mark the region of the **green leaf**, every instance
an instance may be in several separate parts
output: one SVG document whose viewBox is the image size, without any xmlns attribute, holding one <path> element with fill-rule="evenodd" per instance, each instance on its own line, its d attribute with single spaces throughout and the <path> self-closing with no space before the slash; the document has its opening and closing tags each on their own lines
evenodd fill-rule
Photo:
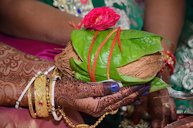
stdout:
<svg viewBox="0 0 193 128">
<path fill-rule="evenodd" d="M 154 92 L 165 88 L 168 87 L 168 83 L 167 85 L 164 81 L 157 77 L 155 77 L 151 82 L 150 86 L 151 84 L 150 92 Z"/>
<path fill-rule="evenodd" d="M 146 83 L 151 81 L 154 82 L 151 90 L 155 92 L 156 88 L 160 89 L 161 87 L 165 87 L 165 84 L 156 79 L 155 80 L 155 76 L 145 79 L 143 79 L 127 76 L 121 75 L 117 70 L 118 67 L 121 67 L 139 59 L 144 56 L 147 55 L 153 54 L 162 50 L 161 41 L 162 38 L 160 36 L 142 31 L 134 30 L 122 30 L 120 36 L 122 50 L 121 52 L 119 48 L 117 43 L 115 46 L 112 56 L 110 66 L 110 78 L 115 80 L 120 81 L 125 85 L 127 86 L 137 84 L 141 84 Z M 81 60 L 76 60 L 73 58 L 70 59 L 70 64 L 72 69 L 75 73 L 75 77 L 78 79 L 88 82 L 90 81 L 90 79 L 87 68 L 88 60 L 87 60 L 89 48 L 95 33 L 95 31 L 85 30 L 76 30 L 74 31 L 73 31 L 71 36 L 72 44 L 75 50 L 75 51 Z M 97 60 L 96 70 L 95 75 L 96 80 L 99 81 L 106 80 L 107 78 L 107 60 L 109 53 L 110 48 L 115 35 L 115 32 L 108 40 L 102 49 Z M 91 54 L 91 65 L 93 65 L 94 58 L 97 51 L 101 43 L 112 30 L 113 29 L 108 29 L 110 30 L 100 31 L 95 41 Z M 154 86 L 159 82 L 161 86 Z"/>
<path fill-rule="evenodd" d="M 160 36 L 149 33 L 143 31 L 133 30 L 123 30 L 120 36 L 122 48 L 122 52 L 121 53 L 117 43 L 114 49 L 112 58 L 111 60 L 111 64 L 112 64 L 116 67 L 120 67 L 125 65 L 142 57 L 142 56 L 152 54 L 162 50 L 161 44 L 160 42 L 161 38 Z M 84 63 L 85 60 L 87 63 L 88 50 L 92 41 L 95 31 L 83 30 L 75 30 L 74 32 L 73 30 L 71 37 L 73 46 L 76 52 Z M 114 38 L 115 33 L 107 42 L 102 49 L 102 50 L 97 61 L 97 66 L 102 67 L 106 67 L 108 55 L 109 55 L 109 50 L 111 45 Z M 93 60 L 96 52 L 101 43 L 112 30 L 112 29 L 104 31 L 100 31 L 95 42 L 91 55 L 91 63 L 93 63 Z"/>
</svg>

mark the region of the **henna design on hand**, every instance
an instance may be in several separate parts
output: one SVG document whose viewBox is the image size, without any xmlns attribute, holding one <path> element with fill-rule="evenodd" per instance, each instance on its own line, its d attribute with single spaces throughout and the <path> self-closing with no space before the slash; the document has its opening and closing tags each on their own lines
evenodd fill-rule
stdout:
<svg viewBox="0 0 193 128">
<path fill-rule="evenodd" d="M 75 80 L 74 79 L 70 77 L 64 76 L 62 79 L 62 81 L 58 81 L 55 91 L 55 101 L 60 105 L 64 107 L 68 107 L 91 115 L 97 117 L 103 114 L 108 111 L 111 111 L 109 107 L 109 106 L 113 106 L 112 108 L 117 110 L 120 106 L 133 103 L 138 96 L 140 96 L 149 89 L 144 86 L 132 87 L 122 89 L 118 92 L 111 95 L 104 96 L 104 89 L 102 92 L 97 90 L 101 90 L 101 86 L 104 86 L 102 85 L 97 85 L 93 86 L 87 83 L 85 83 Z M 98 97 L 93 97 L 93 95 L 97 96 Z"/>
<path fill-rule="evenodd" d="M 0 105 L 3 106 L 13 106 L 23 90 L 31 78 L 39 71 L 43 71 L 45 70 L 52 65 L 54 64 L 52 63 L 27 54 L 25 54 L 9 46 L 4 44 L 5 43 L 0 43 L 0 86 Z M 26 95 L 25 95 L 21 103 L 21 105 L 27 106 L 27 101 Z"/>
<path fill-rule="evenodd" d="M 111 94 L 112 95 L 107 95 L 106 91 L 108 91 L 109 87 L 103 87 L 106 85 L 103 83 L 85 83 L 74 79 L 74 78 L 64 75 L 61 81 L 57 81 L 55 88 L 55 100 L 56 104 L 65 107 L 71 108 L 75 110 L 81 111 L 94 116 L 99 116 L 106 112 L 106 111 L 110 111 L 110 106 L 112 109 L 116 109 L 123 105 L 132 103 L 134 100 L 144 92 L 144 86 L 124 88 L 119 91 L 119 92 Z M 1 64 L 0 73 L 1 78 L 0 81 L 1 86 L 0 89 L 0 105 L 6 106 L 10 106 L 15 104 L 15 102 L 18 98 L 28 82 L 39 70 L 43 71 L 48 69 L 53 63 L 34 57 L 30 55 L 27 55 L 12 48 L 0 42 L 0 66 Z M 27 99 L 25 95 L 20 105 L 27 106 Z M 107 83 L 110 85 L 112 84 Z"/>
</svg>

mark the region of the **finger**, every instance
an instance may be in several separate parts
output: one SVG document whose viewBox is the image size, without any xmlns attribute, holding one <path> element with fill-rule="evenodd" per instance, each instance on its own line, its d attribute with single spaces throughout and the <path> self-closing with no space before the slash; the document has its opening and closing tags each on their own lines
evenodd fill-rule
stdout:
<svg viewBox="0 0 193 128">
<path fill-rule="evenodd" d="M 147 105 L 148 97 L 142 97 L 140 98 L 141 104 L 139 105 L 135 105 L 134 108 L 135 106 L 134 111 L 132 117 L 132 119 L 131 119 L 133 123 L 134 125 L 135 123 L 135 125 L 139 123 L 141 119 L 145 112 L 147 112 Z"/>
<path fill-rule="evenodd" d="M 146 93 L 150 91 L 149 90 L 150 86 L 146 86 L 142 88 L 137 91 L 134 92 L 130 95 L 126 97 L 120 101 L 112 105 L 108 108 L 107 107 L 106 111 L 115 110 L 121 107 L 121 106 L 125 106 L 133 103 L 140 97 L 138 96 L 143 96 L 144 94 L 148 94 Z"/>
<path fill-rule="evenodd" d="M 160 126 L 158 127 L 163 127 L 167 124 L 169 123 L 170 117 L 170 110 L 168 102 L 169 99 L 167 95 L 166 89 L 162 89 L 164 90 L 160 90 L 152 93 L 148 96 L 149 100 L 149 104 L 148 105 L 150 110 L 149 111 L 150 114 L 152 118 L 151 125 L 153 127 Z"/>
<path fill-rule="evenodd" d="M 99 97 L 108 95 L 118 92 L 120 90 L 120 86 L 118 82 L 110 81 L 107 82 L 97 83 L 96 82 L 92 83 L 90 83 L 86 85 L 79 87 L 80 91 L 81 93 L 82 91 L 81 97 L 79 98 L 95 97 Z"/>
<path fill-rule="evenodd" d="M 116 98 L 112 98 L 107 100 L 109 102 L 103 102 L 103 106 L 104 105 L 101 110 L 102 110 L 101 112 L 103 113 L 118 109 L 119 108 L 122 106 L 123 106 L 133 103 L 138 96 L 139 95 L 143 95 L 145 91 L 146 92 L 148 89 L 149 91 L 149 87 L 147 87 L 144 85 L 139 85 L 141 86 L 136 86 L 128 88 L 126 88 L 122 90 L 121 89 L 122 93 L 118 93 L 114 95 L 115 97 Z M 107 97 L 103 98 L 106 99 L 106 98 Z"/>
<path fill-rule="evenodd" d="M 177 117 L 175 104 L 173 99 L 171 98 L 169 98 L 170 107 L 171 115 L 171 121 L 173 121 L 177 120 Z"/>
<path fill-rule="evenodd" d="M 98 98 L 91 98 L 93 97 L 88 98 L 78 99 L 74 102 L 76 102 L 76 107 L 77 105 L 79 109 L 80 107 L 84 113 L 85 112 L 94 116 L 103 114 L 104 110 L 104 109 L 113 104 L 121 100 L 127 96 L 131 94 L 136 91 L 137 91 L 142 88 L 144 88 L 144 86 L 132 86 L 134 87 L 125 88 L 116 93 L 115 93 L 111 95 L 106 96 Z"/>
<path fill-rule="evenodd" d="M 126 97 L 128 96 L 133 97 L 138 94 L 137 92 L 141 93 L 139 92 L 142 92 L 138 90 L 142 90 L 146 87 L 143 85 L 139 85 L 141 86 L 136 86 L 124 88 L 120 90 L 120 91 L 116 93 L 102 98 L 101 100 L 106 101 L 102 103 L 106 106 L 107 106 L 111 105 L 122 100 Z"/>
</svg>

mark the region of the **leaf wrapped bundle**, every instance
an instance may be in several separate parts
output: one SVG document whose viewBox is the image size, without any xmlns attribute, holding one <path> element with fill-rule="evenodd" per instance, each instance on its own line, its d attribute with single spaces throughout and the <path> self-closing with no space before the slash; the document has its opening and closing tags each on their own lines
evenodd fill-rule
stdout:
<svg viewBox="0 0 193 128">
<path fill-rule="evenodd" d="M 160 70 L 162 66 L 162 59 L 160 51 L 162 51 L 161 40 L 162 39 L 160 36 L 150 33 L 142 31 L 134 30 L 122 30 L 120 33 L 121 50 L 118 43 L 115 44 L 110 62 L 110 70 L 109 75 L 111 79 L 122 82 L 123 86 L 129 86 L 139 84 L 150 83 L 151 87 L 150 91 L 156 91 L 167 87 L 167 84 L 157 77 L 156 76 Z M 90 59 L 91 69 L 94 62 L 94 60 L 97 51 L 103 41 L 112 30 L 112 29 L 103 31 L 99 31 L 96 39 L 92 48 L 92 51 L 89 53 L 89 49 L 95 33 L 97 31 L 83 30 L 76 30 L 72 32 L 71 37 L 71 41 L 61 54 L 63 54 L 62 57 L 56 57 L 58 60 L 58 64 L 55 64 L 64 72 L 68 72 L 72 76 L 78 79 L 86 82 L 90 82 L 90 76 L 88 70 L 88 53 L 90 55 Z M 99 54 L 96 65 L 95 76 L 96 81 L 101 81 L 107 79 L 107 68 L 108 58 L 111 46 L 116 33 L 110 37 L 102 48 Z"/>
</svg>

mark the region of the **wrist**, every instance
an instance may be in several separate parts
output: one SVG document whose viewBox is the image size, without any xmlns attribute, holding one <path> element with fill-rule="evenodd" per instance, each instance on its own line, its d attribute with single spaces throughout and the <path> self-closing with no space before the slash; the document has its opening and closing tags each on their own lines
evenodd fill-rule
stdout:
<svg viewBox="0 0 193 128">
<path fill-rule="evenodd" d="M 162 70 L 161 68 L 160 72 L 163 72 L 164 68 L 168 67 L 169 71 L 170 71 L 170 75 L 173 74 L 175 65 L 176 63 L 176 59 L 172 52 L 168 51 L 165 51 L 165 50 L 161 52 L 162 56 L 162 63 L 163 61 L 162 66 Z"/>
</svg>

